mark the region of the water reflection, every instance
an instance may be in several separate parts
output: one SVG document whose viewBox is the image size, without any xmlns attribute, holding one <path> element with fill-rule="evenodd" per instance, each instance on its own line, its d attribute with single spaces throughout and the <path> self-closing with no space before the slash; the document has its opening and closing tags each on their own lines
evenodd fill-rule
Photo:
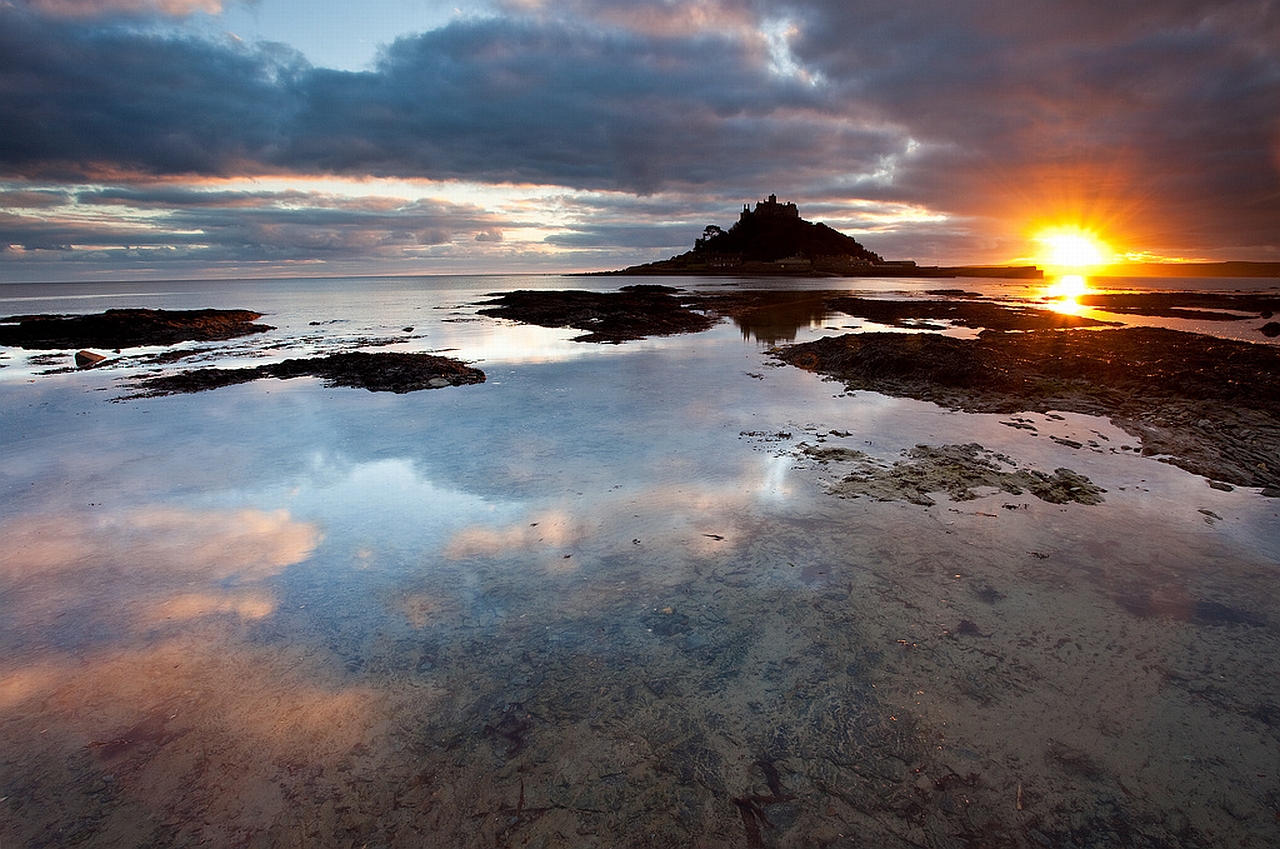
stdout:
<svg viewBox="0 0 1280 849">
<path fill-rule="evenodd" d="M 200 510 L 148 505 L 132 508 L 87 513 L 59 512 L 16 515 L 0 521 L 0 537 L 7 542 L 0 563 L 0 594 L 4 595 L 7 627 L 0 634 L 0 643 L 14 659 L 41 645 L 74 650 L 127 639 L 129 635 L 211 616 L 230 615 L 247 621 L 266 618 L 277 608 L 276 590 L 266 582 L 288 567 L 306 560 L 318 546 L 321 535 L 316 525 L 294 519 L 284 511 L 242 510 Z"/>
<path fill-rule="evenodd" d="M 1086 307 L 1079 302 L 1079 298 L 1090 291 L 1088 279 L 1082 275 L 1076 274 L 1068 274 L 1060 277 L 1045 288 L 1042 296 L 1054 311 L 1065 314 L 1076 315 L 1080 314 Z"/>
<path fill-rule="evenodd" d="M 1133 438 L 1086 415 L 975 416 L 842 388 L 795 369 L 764 369 L 757 341 L 792 339 L 828 317 L 802 292 L 773 312 L 689 338 L 603 348 L 538 339 L 504 326 L 457 322 L 460 358 L 513 349 L 490 383 L 469 389 L 384 397 L 298 381 L 113 405 L 88 392 L 7 386 L 0 397 L 14 427 L 0 433 L 6 501 L 0 504 L 0 704 L 5 712 L 0 741 L 0 843 L 7 845 L 737 845 L 842 845 L 853 832 L 880 846 L 928 842 L 963 843 L 979 828 L 1009 835 L 1010 844 L 1104 842 L 1122 833 L 1145 845 L 1177 845 L 1204 834 L 1239 845 L 1275 845 L 1274 788 L 1280 732 L 1271 685 L 1280 671 L 1276 507 L 1253 492 L 1211 490 L 1203 480 L 1120 447 Z M 914 443 L 977 442 L 1045 470 L 1067 465 L 1108 489 L 1103 506 L 1056 505 L 1003 492 L 929 506 L 828 497 L 822 481 L 846 474 L 839 464 L 806 468 L 789 448 L 802 440 L 867 452 L 890 463 Z M 72 510 L 69 492 L 108 506 Z M 548 342 L 532 365 L 521 351 Z"/>
<path fill-rule="evenodd" d="M 823 293 L 796 292 L 774 292 L 758 295 L 762 304 L 758 308 L 734 317 L 733 321 L 740 328 L 743 339 L 753 339 L 769 345 L 795 341 L 798 331 L 818 327 L 833 314 L 826 306 Z"/>
</svg>

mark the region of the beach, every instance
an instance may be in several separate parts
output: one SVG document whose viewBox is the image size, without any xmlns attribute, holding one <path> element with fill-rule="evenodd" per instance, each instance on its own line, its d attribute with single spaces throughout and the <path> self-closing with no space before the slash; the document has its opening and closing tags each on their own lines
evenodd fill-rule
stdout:
<svg viewBox="0 0 1280 849">
<path fill-rule="evenodd" d="M 1197 313 L 1136 314 L 1126 301 L 1061 309 L 1026 281 L 856 280 L 463 277 L 0 287 L 0 315 L 92 313 L 112 308 L 252 310 L 271 329 L 235 338 L 101 349 L 102 365 L 76 369 L 73 349 L 2 348 L 0 514 L 0 846 L 890 846 L 1269 846 L 1280 838 L 1280 499 L 1273 497 L 1276 379 L 1261 311 L 1201 304 Z M 1081 382 L 1045 391 L 944 378 L 908 385 L 919 360 L 888 378 L 846 358 L 892 333 L 927 337 L 948 364 L 984 345 L 1062 334 L 1145 333 L 1184 369 L 1219 344 L 1260 357 L 1240 394 L 1214 397 L 1223 373 L 1210 361 L 1193 399 L 1186 375 L 1090 393 Z M 628 285 L 660 287 L 694 318 L 622 335 L 598 314 L 584 326 L 492 312 L 505 293 L 575 290 L 610 296 Z M 278 364 L 360 354 L 429 355 L 438 381 L 384 387 L 346 383 L 325 372 Z M 253 381 L 151 384 L 191 371 L 262 368 Z M 991 331 L 1008 310 L 1055 312 L 1052 327 Z M 1203 293 L 1275 295 L 1267 280 L 1204 282 Z"/>
</svg>

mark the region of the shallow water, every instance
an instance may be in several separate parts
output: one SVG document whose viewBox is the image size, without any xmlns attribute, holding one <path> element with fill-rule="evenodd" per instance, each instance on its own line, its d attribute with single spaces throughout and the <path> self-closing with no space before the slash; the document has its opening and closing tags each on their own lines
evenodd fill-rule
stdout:
<svg viewBox="0 0 1280 849">
<path fill-rule="evenodd" d="M 616 288 L 620 279 L 532 277 L 2 287 L 0 314 L 96 311 L 114 306 L 253 308 L 277 331 L 210 347 L 203 361 L 225 365 L 349 347 L 446 352 L 486 370 L 486 384 L 397 395 L 325 387 L 315 379 L 269 380 L 199 394 L 127 400 L 127 379 L 156 369 L 135 361 L 77 373 L 9 349 L 0 372 L 0 540 L 0 846 L 515 846 L 1266 846 L 1280 841 L 1280 503 L 1245 488 L 1229 492 L 1133 450 L 1134 440 L 1104 420 L 1072 414 L 971 415 L 843 388 L 771 361 L 756 333 L 727 323 L 705 333 L 602 347 L 571 342 L 574 332 L 523 327 L 473 315 L 484 293 L 521 288 Z M 975 443 L 1030 469 L 1072 468 L 1107 490 L 1102 505 L 1054 504 L 1001 491 L 930 506 L 833 497 L 823 485 L 844 472 L 803 457 L 801 444 L 851 447 L 888 463 L 912 446 Z M 800 341 L 857 323 L 821 316 L 785 332 Z M 875 281 L 876 291 L 921 293 L 940 281 Z"/>
</svg>

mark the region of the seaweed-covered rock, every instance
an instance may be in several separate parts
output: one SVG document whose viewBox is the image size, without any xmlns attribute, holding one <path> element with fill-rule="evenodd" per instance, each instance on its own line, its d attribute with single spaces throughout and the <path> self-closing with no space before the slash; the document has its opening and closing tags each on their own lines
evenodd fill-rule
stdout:
<svg viewBox="0 0 1280 849">
<path fill-rule="evenodd" d="M 975 443 L 965 445 L 917 446 L 904 452 L 905 458 L 889 466 L 876 461 L 864 453 L 845 449 L 801 446 L 801 453 L 824 464 L 843 461 L 852 463 L 852 470 L 828 488 L 836 495 L 855 498 L 864 495 L 883 501 L 903 500 L 924 506 L 934 505 L 931 493 L 946 492 L 955 502 L 979 498 L 976 488 L 986 487 L 1016 495 L 1028 492 L 1042 500 L 1058 504 L 1073 502 L 1090 505 L 1102 503 L 1104 491 L 1086 477 L 1066 468 L 1059 468 L 1051 474 L 1028 468 L 1019 468 L 1011 458 L 990 451 Z"/>
<path fill-rule="evenodd" d="M 252 368 L 228 369 L 215 368 L 191 370 L 172 375 L 146 379 L 137 384 L 141 395 L 148 396 L 198 392 L 265 378 L 285 379 L 306 376 L 320 377 L 330 386 L 341 386 L 402 394 L 414 391 L 485 382 L 485 372 L 454 359 L 421 353 L 376 353 L 350 352 L 305 359 L 294 359 Z"/>
<path fill-rule="evenodd" d="M 588 331 L 574 341 L 618 343 L 654 335 L 668 335 L 702 331 L 714 325 L 715 319 L 692 309 L 679 296 L 679 290 L 657 285 L 624 286 L 619 292 L 568 291 L 535 291 L 523 290 L 502 294 L 487 302 L 478 312 L 483 315 L 508 319 L 545 327 L 567 327 Z"/>
<path fill-rule="evenodd" d="M 180 311 L 153 309 L 111 309 L 99 314 L 83 315 L 21 315 L 0 319 L 0 344 L 28 349 L 99 348 L 114 349 L 147 345 L 168 345 L 188 341 L 205 341 L 224 340 L 271 330 L 272 326 L 254 323 L 262 314 L 246 310 L 221 310 L 211 309 Z"/>
<path fill-rule="evenodd" d="M 773 352 L 782 361 L 841 380 L 850 390 L 867 390 L 930 401 L 952 408 L 978 412 L 1065 411 L 1108 416 L 1120 427 L 1143 440 L 1143 453 L 1162 456 L 1187 471 L 1232 484 L 1262 487 L 1265 494 L 1280 493 L 1280 471 L 1273 459 L 1280 450 L 1280 395 L 1275 392 L 1275 375 L 1280 373 L 1280 348 L 1149 326 L 1097 331 L 1036 330 L 1020 333 L 983 331 L 977 339 L 957 339 L 928 334 L 849 334 L 786 347 Z"/>
</svg>

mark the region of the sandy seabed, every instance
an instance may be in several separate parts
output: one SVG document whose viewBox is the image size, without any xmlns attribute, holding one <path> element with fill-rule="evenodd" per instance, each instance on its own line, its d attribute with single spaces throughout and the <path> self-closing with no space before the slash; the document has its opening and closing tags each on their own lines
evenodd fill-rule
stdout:
<svg viewBox="0 0 1280 849">
<path fill-rule="evenodd" d="M 568 527 L 506 528 L 498 536 L 523 534 L 523 556 L 504 562 L 491 535 L 455 539 L 457 562 L 476 567 L 385 587 L 386 620 L 372 626 L 334 601 L 318 614 L 330 630 L 302 643 L 288 636 L 308 611 L 279 611 L 265 589 L 202 596 L 172 593 L 154 610 L 140 600 L 135 621 L 150 622 L 148 636 L 127 647 L 9 671 L 3 681 L 5 845 L 499 846 L 1264 846 L 1278 835 L 1277 568 L 1221 530 L 1234 520 L 1206 486 L 1206 507 L 1162 524 L 1158 539 L 1141 533 L 1150 513 L 1142 492 L 1109 492 L 1103 505 L 1057 504 L 997 491 L 931 506 L 831 496 L 831 468 L 798 456 L 813 496 L 802 516 L 712 514 L 672 532 L 652 510 L 586 537 Z M 315 544 L 313 529 L 268 515 L 225 518 L 246 531 L 242 556 L 268 574 Z M 149 533 L 199 535 L 180 514 L 154 517 Z M 40 549 L 8 531 L 11 570 Z M 79 542 L 108 564 L 118 555 L 91 533 Z M 63 589 L 63 605 L 75 609 L 81 589 Z M 745 437 L 766 452 L 780 450 L 770 438 Z"/>
</svg>

